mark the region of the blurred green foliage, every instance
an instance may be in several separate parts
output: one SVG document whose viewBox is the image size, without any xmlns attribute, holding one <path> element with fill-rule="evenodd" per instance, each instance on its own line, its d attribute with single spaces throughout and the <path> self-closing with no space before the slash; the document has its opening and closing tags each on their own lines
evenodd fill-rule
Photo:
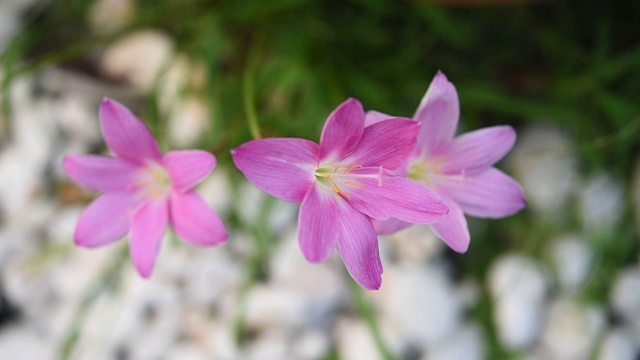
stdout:
<svg viewBox="0 0 640 360">
<path fill-rule="evenodd" d="M 260 47 L 254 73 L 256 110 L 265 136 L 296 136 L 317 139 L 324 119 L 335 106 L 349 96 L 359 98 L 367 108 L 411 117 L 435 72 L 440 69 L 455 83 L 460 93 L 463 127 L 471 129 L 494 124 L 517 124 L 535 122 L 556 122 L 574 133 L 583 152 L 594 166 L 607 166 L 624 178 L 628 177 L 636 146 L 635 135 L 640 123 L 638 105 L 640 98 L 640 36 L 635 15 L 640 14 L 640 4 L 633 2 L 548 1 L 514 5 L 449 7 L 413 1 L 321 1 L 299 0 L 269 1 L 203 1 L 194 0 L 138 1 L 135 17 L 129 27 L 112 34 L 94 35 L 89 30 L 86 20 L 91 1 L 42 1 L 28 16 L 26 29 L 3 54 L 3 64 L 11 72 L 36 69 L 57 63 L 95 71 L 89 52 L 136 28 L 152 27 L 162 29 L 174 36 L 180 50 L 205 62 L 210 83 L 208 95 L 218 126 L 215 140 L 226 139 L 228 148 L 248 139 L 243 101 L 243 76 L 254 48 Z M 28 62 L 17 64 L 15 53 L 27 55 Z"/>
</svg>

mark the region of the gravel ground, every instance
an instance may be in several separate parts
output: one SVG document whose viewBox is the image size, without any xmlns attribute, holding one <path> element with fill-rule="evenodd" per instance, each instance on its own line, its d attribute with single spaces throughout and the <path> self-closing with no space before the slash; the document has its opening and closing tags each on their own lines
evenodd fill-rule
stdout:
<svg viewBox="0 0 640 360">
<path fill-rule="evenodd" d="M 106 48 L 99 65 L 103 78 L 121 78 L 123 86 L 65 68 L 55 67 L 17 78 L 2 95 L 11 108 L 11 116 L 0 120 L 0 352 L 2 359 L 306 359 L 375 359 L 392 358 L 454 360 L 488 359 L 488 348 L 497 346 L 522 359 L 569 359 L 634 360 L 640 358 L 640 262 L 618 269 L 610 280 L 612 291 L 601 301 L 584 297 L 594 264 L 604 261 L 599 254 L 598 234 L 621 222 L 623 204 L 630 192 L 639 206 L 640 180 L 635 180 L 636 189 L 626 190 L 604 171 L 587 177 L 580 173 L 580 158 L 570 133 L 548 124 L 519 129 L 519 141 L 504 165 L 524 186 L 532 218 L 561 230 L 569 211 L 576 211 L 581 222 L 570 231 L 555 231 L 546 242 L 546 258 L 508 250 L 496 257 L 484 278 L 459 271 L 454 255 L 425 227 L 417 226 L 379 240 L 385 269 L 382 288 L 375 293 L 356 290 L 337 256 L 320 265 L 306 263 L 298 248 L 296 237 L 297 206 L 267 197 L 247 182 L 240 182 L 222 165 L 197 189 L 224 219 L 235 216 L 241 225 L 231 229 L 229 243 L 210 249 L 194 248 L 167 234 L 152 279 L 140 280 L 129 261 L 125 240 L 93 251 L 74 247 L 71 238 L 78 215 L 95 194 L 78 188 L 65 177 L 60 165 L 65 154 L 104 152 L 97 116 L 98 103 L 105 96 L 120 100 L 136 111 L 155 87 L 159 72 L 164 75 L 158 92 L 160 107 L 167 120 L 167 144 L 174 148 L 194 147 L 209 125 L 209 108 L 197 97 L 174 97 L 186 81 L 193 85 L 204 80 L 199 65 L 183 54 L 176 54 L 170 37 L 149 29 L 136 32 Z M 0 21 L 0 47 L 20 25 Z M 257 274 L 251 267 L 257 262 L 262 268 Z"/>
</svg>

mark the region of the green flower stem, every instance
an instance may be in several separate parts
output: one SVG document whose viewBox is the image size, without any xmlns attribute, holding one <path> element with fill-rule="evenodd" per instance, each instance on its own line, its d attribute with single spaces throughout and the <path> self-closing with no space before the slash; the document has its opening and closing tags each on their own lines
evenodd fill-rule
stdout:
<svg viewBox="0 0 640 360">
<path fill-rule="evenodd" d="M 91 306 L 102 293 L 110 289 L 114 288 L 120 276 L 123 266 L 129 257 L 128 246 L 122 246 L 119 253 L 113 259 L 111 263 L 104 267 L 98 279 L 86 292 L 73 318 L 69 329 L 60 349 L 59 359 L 69 359 L 74 349 L 80 334 L 82 326 L 85 322 L 86 318 Z"/>
<path fill-rule="evenodd" d="M 349 287 L 352 296 L 355 301 L 356 309 L 359 314 L 366 324 L 370 332 L 376 346 L 383 359 L 388 360 L 393 360 L 395 358 L 388 349 L 382 338 L 375 314 L 375 310 L 364 294 L 364 291 L 354 280 L 350 279 L 348 281 L 350 285 Z"/>
<path fill-rule="evenodd" d="M 268 228 L 268 218 L 271 213 L 276 202 L 275 198 L 267 198 L 261 207 L 260 214 L 257 224 L 253 225 L 243 223 L 243 227 L 251 229 L 250 235 L 254 242 L 255 248 L 247 263 L 248 272 L 245 281 L 241 286 L 238 292 L 237 306 L 235 312 L 233 320 L 233 331 L 235 342 L 239 347 L 243 346 L 245 342 L 247 333 L 246 328 L 246 315 L 247 297 L 252 287 L 259 282 L 261 277 L 267 269 L 269 260 L 271 256 L 272 245 L 276 240 L 275 236 Z"/>
<path fill-rule="evenodd" d="M 266 31 L 264 26 L 259 33 L 257 38 L 252 45 L 249 53 L 246 67 L 243 76 L 243 99 L 245 111 L 251 136 L 255 139 L 260 139 L 261 137 L 260 127 L 258 122 L 255 99 L 255 90 L 254 83 L 255 73 L 260 57 L 264 43 Z"/>
</svg>

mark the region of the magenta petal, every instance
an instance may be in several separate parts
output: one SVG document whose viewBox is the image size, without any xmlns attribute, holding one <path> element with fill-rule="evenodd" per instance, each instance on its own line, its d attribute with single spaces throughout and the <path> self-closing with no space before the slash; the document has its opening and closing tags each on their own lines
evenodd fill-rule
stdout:
<svg viewBox="0 0 640 360">
<path fill-rule="evenodd" d="M 381 276 L 383 271 L 378 248 L 378 240 L 375 230 L 371 221 L 367 216 L 352 208 L 347 204 L 343 204 L 339 207 L 340 215 L 340 233 L 337 243 L 337 250 L 352 278 L 361 286 L 370 290 L 375 290 L 380 288 L 382 280 Z"/>
<path fill-rule="evenodd" d="M 336 108 L 329 116 L 324 126 L 320 141 L 320 159 L 325 159 L 328 157 L 340 159 L 349 154 L 358 144 L 362 136 L 364 129 L 365 114 L 361 103 L 357 99 L 349 98 Z"/>
<path fill-rule="evenodd" d="M 144 278 L 148 278 L 151 274 L 153 270 L 162 239 L 165 233 L 168 215 L 168 201 L 150 201 L 143 204 L 133 216 L 129 241 L 130 245 L 130 254 L 134 265 L 140 275 Z"/>
<path fill-rule="evenodd" d="M 131 163 L 115 158 L 97 155 L 70 155 L 64 158 L 62 166 L 69 177 L 78 184 L 86 188 L 99 191 L 120 190 L 125 190 L 130 189 L 135 179 L 138 167 Z"/>
<path fill-rule="evenodd" d="M 438 71 L 431 83 L 416 112 L 414 119 L 419 121 L 423 124 L 418 140 L 417 152 L 424 155 L 431 154 L 437 155 L 440 152 L 450 143 L 455 133 L 458 123 L 460 110 L 459 109 L 459 101 L 457 92 L 453 84 L 449 82 L 445 75 L 442 72 Z"/>
<path fill-rule="evenodd" d="M 357 178 L 358 185 L 350 185 L 346 184 L 341 189 L 351 197 L 349 203 L 358 210 L 373 218 L 385 220 L 391 217 L 407 222 L 423 224 L 432 223 L 441 219 L 447 214 L 448 208 L 439 196 L 425 185 L 403 177 L 384 174 L 380 184 L 376 178 Z M 352 171 L 353 174 L 374 174 L 375 168 L 365 168 Z"/>
<path fill-rule="evenodd" d="M 197 192 L 191 191 L 184 193 L 179 193 L 174 191 L 171 195 L 170 202 L 170 222 L 176 234 L 182 239 L 192 244 L 199 246 L 210 246 L 219 244 L 228 240 L 228 234 L 226 228 L 220 218 L 206 203 Z"/>
<path fill-rule="evenodd" d="M 394 117 L 378 111 L 370 110 L 372 111 L 367 111 L 365 115 L 365 128 L 376 123 L 394 118 Z"/>
<path fill-rule="evenodd" d="M 440 192 L 440 195 L 446 200 L 450 210 L 448 215 L 444 218 L 436 223 L 429 225 L 435 234 L 440 238 L 453 250 L 460 253 L 463 253 L 467 251 L 470 241 L 470 236 L 465 216 L 459 205 L 444 192 Z"/>
<path fill-rule="evenodd" d="M 523 189 L 516 181 L 499 170 L 494 168 L 491 168 L 486 171 L 474 176 L 464 177 L 463 179 L 444 182 L 440 184 L 455 200 L 466 213 L 473 216 L 489 218 L 498 218 L 511 215 L 521 210 L 526 204 Z"/>
<path fill-rule="evenodd" d="M 381 166 L 388 169 L 394 169 L 404 163 L 415 148 L 417 136 L 420 127 L 420 123 L 409 119 L 397 118 L 386 121 L 380 122 L 365 128 L 363 135 L 358 146 L 348 158 L 348 162 L 366 167 L 369 166 Z"/>
<path fill-rule="evenodd" d="M 331 255 L 339 233 L 339 214 L 336 199 L 331 195 L 324 195 L 318 190 L 316 186 L 312 186 L 302 202 L 300 209 L 298 221 L 298 237 L 301 250 L 306 259 L 313 263 L 323 262 Z"/>
<path fill-rule="evenodd" d="M 238 169 L 257 187 L 273 196 L 289 201 L 298 202 L 302 201 L 306 193 L 315 181 L 314 173 L 318 165 L 319 145 L 307 140 L 292 138 L 269 138 L 250 141 L 236 148 L 231 151 L 234 162 Z"/>
<path fill-rule="evenodd" d="M 137 201 L 134 193 L 128 192 L 115 191 L 105 193 L 92 202 L 83 212 L 80 216 L 78 220 L 74 235 L 74 242 L 79 246 L 92 248 L 104 245 L 115 241 L 121 238 L 129 231 L 131 212 L 136 205 Z"/>
<path fill-rule="evenodd" d="M 447 174 L 460 174 L 473 175 L 485 171 L 507 154 L 514 144 L 516 139 L 516 134 L 513 128 L 509 126 L 496 126 L 478 130 L 461 135 L 454 140 L 448 150 L 446 159 L 440 166 L 440 171 Z"/>
<path fill-rule="evenodd" d="M 105 98 L 102 102 L 100 109 L 100 118 L 103 135 L 109 148 L 118 157 L 142 165 L 151 160 L 157 162 L 161 161 L 161 153 L 158 145 L 147 127 L 131 111 L 121 104 L 115 101 Z"/>
<path fill-rule="evenodd" d="M 413 224 L 406 222 L 394 218 L 390 218 L 386 220 L 382 220 L 372 219 L 375 228 L 378 235 L 389 235 L 394 233 L 408 228 L 412 226 Z"/>
<path fill-rule="evenodd" d="M 170 177 L 172 182 L 173 188 L 180 192 L 186 192 L 190 190 L 203 180 L 216 165 L 216 160 L 215 156 L 207 152 L 199 150 L 182 150 L 178 151 L 171 151 L 164 155 L 162 162 Z"/>
</svg>

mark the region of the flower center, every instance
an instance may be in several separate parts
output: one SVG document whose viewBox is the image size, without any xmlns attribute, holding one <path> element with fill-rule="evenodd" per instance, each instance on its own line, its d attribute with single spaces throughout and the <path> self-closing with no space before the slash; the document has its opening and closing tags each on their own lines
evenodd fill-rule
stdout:
<svg viewBox="0 0 640 360">
<path fill-rule="evenodd" d="M 435 159 L 418 158 L 411 163 L 408 169 L 407 177 L 425 184 L 429 187 L 433 187 L 436 182 L 441 179 L 446 178 L 450 180 L 456 179 L 460 180 L 464 180 L 464 172 L 458 175 L 445 174 L 440 168 L 440 166 L 446 159 L 445 155 Z"/>
<path fill-rule="evenodd" d="M 320 166 L 315 172 L 315 175 L 318 182 L 326 188 L 331 189 L 335 196 L 339 198 L 351 199 L 351 196 L 347 193 L 350 187 L 363 188 L 367 187 L 367 185 L 357 182 L 358 179 L 367 178 L 372 178 L 378 180 L 378 186 L 382 186 L 382 180 L 383 170 L 380 166 L 378 173 L 373 174 L 353 173 L 354 170 L 363 168 L 363 165 L 358 165 L 348 166 L 344 164 L 337 165 L 333 164 L 328 164 Z"/>
<path fill-rule="evenodd" d="M 138 177 L 136 182 L 132 185 L 140 189 L 138 195 L 143 198 L 150 197 L 154 200 L 158 200 L 168 196 L 172 185 L 170 177 L 165 168 L 158 164 L 151 164 L 140 169 L 138 173 Z"/>
</svg>

